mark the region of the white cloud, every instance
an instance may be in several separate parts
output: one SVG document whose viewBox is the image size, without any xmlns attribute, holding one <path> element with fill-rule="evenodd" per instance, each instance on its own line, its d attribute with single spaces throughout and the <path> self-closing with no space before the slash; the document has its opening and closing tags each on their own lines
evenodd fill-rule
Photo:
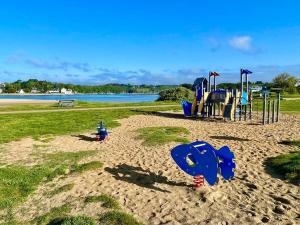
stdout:
<svg viewBox="0 0 300 225">
<path fill-rule="evenodd" d="M 233 48 L 240 51 L 248 53 L 252 53 L 256 51 L 256 49 L 253 45 L 252 41 L 253 41 L 252 37 L 245 35 L 247 36 L 236 36 L 230 39 L 229 41 L 229 45 Z"/>
</svg>

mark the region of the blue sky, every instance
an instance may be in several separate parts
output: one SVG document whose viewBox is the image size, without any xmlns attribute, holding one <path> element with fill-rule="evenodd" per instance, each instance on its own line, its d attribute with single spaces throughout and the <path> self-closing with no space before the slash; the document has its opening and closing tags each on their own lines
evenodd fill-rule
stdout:
<svg viewBox="0 0 300 225">
<path fill-rule="evenodd" d="M 192 82 L 196 77 L 206 76 L 210 70 L 221 72 L 220 82 L 237 82 L 239 78 L 239 68 L 245 67 L 253 71 L 252 80 L 270 81 L 277 73 L 286 72 L 299 76 L 300 72 L 300 2 L 296 0 L 292 1 L 230 0 L 203 1 L 199 0 L 108 0 L 104 1 L 98 0 L 33 0 L 21 1 L 11 0 L 0 3 L 0 82 L 8 82 L 20 79 L 25 80 L 31 78 L 62 82 L 85 84 L 119 83 L 146 84 L 174 84 Z"/>
</svg>

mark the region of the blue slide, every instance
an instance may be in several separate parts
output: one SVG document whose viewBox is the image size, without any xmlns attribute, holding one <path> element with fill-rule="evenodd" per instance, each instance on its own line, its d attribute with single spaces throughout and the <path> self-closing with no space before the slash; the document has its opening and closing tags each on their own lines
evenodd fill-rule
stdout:
<svg viewBox="0 0 300 225">
<path fill-rule="evenodd" d="M 183 100 L 182 102 L 181 100 L 181 103 L 184 113 L 185 116 L 192 116 L 192 111 L 191 113 L 192 109 L 192 103 L 191 103 L 187 101 Z"/>
</svg>

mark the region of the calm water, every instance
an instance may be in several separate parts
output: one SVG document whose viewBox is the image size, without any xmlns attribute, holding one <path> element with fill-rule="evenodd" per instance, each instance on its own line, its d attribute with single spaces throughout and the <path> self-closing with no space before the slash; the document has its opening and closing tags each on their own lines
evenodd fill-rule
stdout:
<svg viewBox="0 0 300 225">
<path fill-rule="evenodd" d="M 87 95 L 81 94 L 76 94 L 74 95 L 0 95 L 0 99 L 27 99 L 48 100 L 54 100 L 69 99 L 73 99 L 82 101 L 93 102 L 150 102 L 155 101 L 158 97 L 158 95 L 153 95 L 131 94 L 85 94 Z"/>
</svg>

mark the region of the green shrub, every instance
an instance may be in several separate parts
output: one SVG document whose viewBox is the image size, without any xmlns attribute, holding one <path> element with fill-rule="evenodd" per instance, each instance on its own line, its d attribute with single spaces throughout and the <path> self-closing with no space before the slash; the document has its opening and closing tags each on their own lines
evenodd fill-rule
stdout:
<svg viewBox="0 0 300 225">
<path fill-rule="evenodd" d="M 112 211 L 105 213 L 100 217 L 99 221 L 101 225 L 143 225 L 143 224 L 139 222 L 132 216 L 126 213 L 121 212 L 117 211 Z"/>
<path fill-rule="evenodd" d="M 53 220 L 49 223 L 46 225 L 97 225 L 96 221 L 92 218 L 84 216 L 72 216 L 74 217 L 57 218 Z"/>
<path fill-rule="evenodd" d="M 178 101 L 185 100 L 192 101 L 194 97 L 194 92 L 186 88 L 182 87 L 177 87 L 179 88 L 170 89 L 162 91 L 159 93 L 159 97 L 157 101 Z"/>
<path fill-rule="evenodd" d="M 41 216 L 37 217 L 31 221 L 31 225 L 32 224 L 42 225 L 47 224 L 55 218 L 60 218 L 65 216 L 69 213 L 71 212 L 71 205 L 67 203 L 68 204 L 63 205 L 59 207 L 52 208 L 49 212 Z"/>
</svg>

